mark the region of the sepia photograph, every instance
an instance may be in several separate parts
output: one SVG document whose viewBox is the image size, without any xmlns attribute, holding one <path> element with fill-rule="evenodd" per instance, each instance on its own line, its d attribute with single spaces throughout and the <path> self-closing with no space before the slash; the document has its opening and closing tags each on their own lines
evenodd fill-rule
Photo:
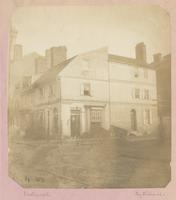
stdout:
<svg viewBox="0 0 176 200">
<path fill-rule="evenodd" d="M 8 80 L 8 176 L 19 185 L 24 188 L 145 188 L 165 188 L 171 180 L 171 46 L 171 36 L 170 17 L 168 12 L 159 6 L 153 5 L 134 5 L 129 4 L 113 6 L 36 6 L 20 7 L 15 10 L 11 18 L 9 33 Z"/>
</svg>

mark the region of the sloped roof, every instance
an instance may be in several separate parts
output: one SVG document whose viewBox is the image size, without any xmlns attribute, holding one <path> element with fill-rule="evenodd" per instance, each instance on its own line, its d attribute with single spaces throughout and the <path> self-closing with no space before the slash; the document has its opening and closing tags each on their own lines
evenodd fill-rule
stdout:
<svg viewBox="0 0 176 200">
<path fill-rule="evenodd" d="M 70 57 L 72 58 L 66 60 L 59 64 L 49 69 L 42 74 L 39 79 L 38 79 L 31 85 L 30 89 L 34 88 L 41 84 L 46 83 L 49 81 L 53 80 L 56 76 L 58 74 L 76 57 L 77 57 L 77 55 L 73 57 Z M 135 58 L 132 58 L 121 56 L 116 55 L 112 54 L 108 54 L 108 62 L 112 62 L 126 64 L 135 66 L 134 65 L 141 67 L 147 68 L 154 69 L 152 65 L 147 63 L 137 61 Z"/>
<path fill-rule="evenodd" d="M 40 78 L 35 81 L 32 85 L 32 87 L 34 87 L 38 85 L 49 81 L 56 77 L 56 75 L 62 71 L 76 56 L 75 56 L 71 58 L 66 60 L 59 64 L 49 69 L 40 76 Z"/>
<path fill-rule="evenodd" d="M 121 63 L 131 65 L 135 65 L 140 67 L 144 67 L 151 68 L 149 64 L 142 62 L 140 62 L 134 58 L 125 57 L 112 54 L 108 54 L 108 61 L 110 62 Z"/>
</svg>

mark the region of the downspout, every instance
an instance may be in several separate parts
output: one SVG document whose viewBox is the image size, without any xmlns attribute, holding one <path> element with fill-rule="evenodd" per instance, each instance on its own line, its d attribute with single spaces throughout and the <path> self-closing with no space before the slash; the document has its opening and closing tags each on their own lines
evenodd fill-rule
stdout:
<svg viewBox="0 0 176 200">
<path fill-rule="evenodd" d="M 62 97 L 61 82 L 61 78 L 60 77 L 58 78 L 59 82 L 59 107 L 60 117 L 59 122 L 60 120 L 59 129 L 58 140 L 58 144 L 61 144 L 62 142 Z"/>
<path fill-rule="evenodd" d="M 108 60 L 107 64 L 108 62 L 108 92 L 109 98 L 108 99 L 109 103 L 108 101 L 109 107 L 109 119 L 110 133 L 112 137 L 111 126 L 111 98 L 110 85 L 110 64 Z"/>
</svg>

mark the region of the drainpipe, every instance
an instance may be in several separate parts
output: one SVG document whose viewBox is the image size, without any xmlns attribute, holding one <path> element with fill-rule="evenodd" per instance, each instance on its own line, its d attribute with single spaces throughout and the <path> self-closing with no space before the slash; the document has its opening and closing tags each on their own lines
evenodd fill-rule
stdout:
<svg viewBox="0 0 176 200">
<path fill-rule="evenodd" d="M 58 144 L 61 144 L 62 142 L 62 96 L 61 92 L 62 94 L 61 87 L 61 78 L 60 77 L 58 78 L 59 84 L 59 109 L 60 117 L 59 121 L 60 121 L 59 127 L 58 140 Z"/>
<path fill-rule="evenodd" d="M 108 101 L 109 107 L 109 118 L 110 132 L 110 133 L 112 137 L 111 128 L 111 98 L 110 85 L 110 65 L 108 61 L 108 92 L 109 98 L 108 99 L 109 103 Z"/>
</svg>

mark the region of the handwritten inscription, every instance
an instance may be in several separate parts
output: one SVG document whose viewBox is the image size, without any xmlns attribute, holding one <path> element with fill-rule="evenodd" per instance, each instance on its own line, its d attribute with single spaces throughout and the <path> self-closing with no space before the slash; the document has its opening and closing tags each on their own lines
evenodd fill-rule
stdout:
<svg viewBox="0 0 176 200">
<path fill-rule="evenodd" d="M 32 182 L 45 182 L 45 179 L 42 177 L 35 177 L 29 176 L 25 176 L 24 180 L 25 178 L 25 182 L 29 183 Z"/>
<path fill-rule="evenodd" d="M 166 195 L 164 193 L 160 192 L 155 192 L 147 191 L 143 191 L 139 192 L 141 191 L 136 191 L 135 194 L 137 196 L 140 198 L 145 197 L 163 197 Z"/>
<path fill-rule="evenodd" d="M 29 197 L 50 197 L 51 196 L 50 193 L 46 192 L 33 192 L 35 191 L 29 192 L 31 191 L 27 192 L 29 191 L 24 191 L 24 196 Z"/>
</svg>

